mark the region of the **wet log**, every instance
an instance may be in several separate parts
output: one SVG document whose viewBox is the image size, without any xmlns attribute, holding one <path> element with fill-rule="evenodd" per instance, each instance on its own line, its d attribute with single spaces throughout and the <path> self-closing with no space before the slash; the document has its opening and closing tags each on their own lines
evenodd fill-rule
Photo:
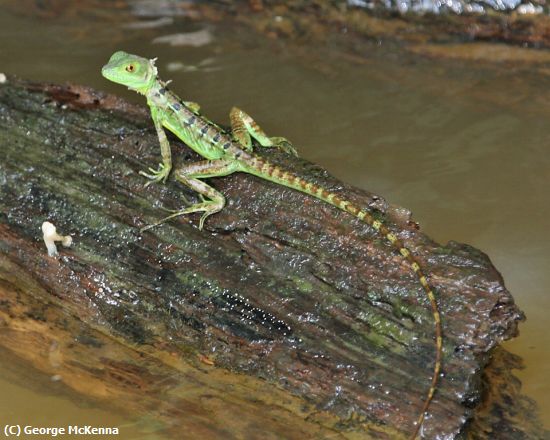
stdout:
<svg viewBox="0 0 550 440">
<path fill-rule="evenodd" d="M 429 387 L 434 356 L 434 324 L 428 301 L 408 264 L 371 227 L 303 194 L 242 173 L 210 180 L 228 198 L 226 209 L 208 219 L 200 232 L 196 215 L 180 218 L 141 234 L 139 228 L 167 215 L 162 208 L 174 209 L 195 196 L 175 181 L 146 187 L 138 171 L 159 163 L 158 141 L 146 110 L 84 87 L 21 83 L 11 78 L 0 86 L 0 342 L 2 356 L 13 355 L 39 371 L 56 377 L 68 388 L 134 414 L 146 414 L 176 439 L 184 429 L 191 438 L 404 438 L 411 433 Z M 388 204 L 383 198 L 343 184 L 318 167 L 276 151 L 262 151 L 268 158 L 361 205 L 371 207 L 417 256 L 438 296 L 444 327 L 444 372 L 422 432 L 424 438 L 460 438 L 482 399 L 482 374 L 494 347 L 515 334 L 522 315 L 487 256 L 470 246 L 454 242 L 439 245 L 420 231 L 407 210 Z M 60 257 L 48 257 L 41 235 L 41 223 L 47 220 L 56 225 L 60 233 L 73 235 L 73 246 L 60 249 Z M 171 140 L 176 165 L 199 158 L 172 136 Z"/>
</svg>

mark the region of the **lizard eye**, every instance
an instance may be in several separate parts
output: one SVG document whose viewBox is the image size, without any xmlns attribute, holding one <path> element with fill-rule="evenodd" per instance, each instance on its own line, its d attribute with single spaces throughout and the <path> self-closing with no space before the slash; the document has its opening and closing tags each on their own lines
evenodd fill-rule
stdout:
<svg viewBox="0 0 550 440">
<path fill-rule="evenodd" d="M 135 69 L 134 65 L 133 64 L 129 64 L 131 65 L 126 66 L 125 70 L 130 73 L 134 71 Z"/>
</svg>

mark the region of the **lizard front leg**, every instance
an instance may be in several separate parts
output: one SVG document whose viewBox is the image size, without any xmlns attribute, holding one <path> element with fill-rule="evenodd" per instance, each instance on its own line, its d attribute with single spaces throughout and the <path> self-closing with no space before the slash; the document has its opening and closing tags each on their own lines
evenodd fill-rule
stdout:
<svg viewBox="0 0 550 440">
<path fill-rule="evenodd" d="M 237 107 L 233 107 L 230 112 L 230 119 L 233 137 L 248 151 L 252 153 L 252 147 L 251 136 L 257 140 L 262 147 L 276 147 L 287 153 L 298 156 L 297 152 L 286 138 L 282 137 L 269 137 L 254 120 L 251 116 Z"/>
<path fill-rule="evenodd" d="M 212 177 L 225 176 L 239 170 L 239 162 L 223 159 L 202 161 L 196 163 L 184 166 L 175 170 L 175 176 L 177 180 L 197 192 L 202 197 L 202 202 L 197 203 L 180 210 L 174 211 L 174 213 L 156 223 L 147 226 L 141 229 L 142 232 L 151 228 L 159 225 L 173 218 L 183 215 L 195 212 L 203 212 L 199 222 L 199 229 L 202 230 L 206 218 L 211 215 L 221 210 L 225 204 L 225 197 L 215 189 L 199 179 Z"/>
<path fill-rule="evenodd" d="M 172 168 L 171 151 L 169 142 L 166 136 L 162 123 L 162 112 L 153 106 L 151 106 L 151 116 L 155 126 L 161 150 L 162 163 L 160 163 L 157 170 L 149 168 L 149 173 L 142 171 L 139 174 L 151 179 L 146 185 L 147 186 L 152 183 L 161 181 L 165 182 Z"/>
</svg>

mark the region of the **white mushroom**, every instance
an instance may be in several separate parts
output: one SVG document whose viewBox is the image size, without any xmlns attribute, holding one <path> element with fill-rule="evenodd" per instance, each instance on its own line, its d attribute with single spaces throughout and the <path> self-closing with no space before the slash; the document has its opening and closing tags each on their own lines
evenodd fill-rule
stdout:
<svg viewBox="0 0 550 440">
<path fill-rule="evenodd" d="M 72 237 L 69 235 L 65 236 L 59 235 L 56 231 L 56 227 L 52 223 L 48 222 L 44 222 L 42 225 L 43 238 L 47 248 L 49 256 L 56 256 L 58 253 L 56 248 L 55 241 L 61 241 L 61 244 L 65 247 L 69 247 L 72 243 Z"/>
</svg>

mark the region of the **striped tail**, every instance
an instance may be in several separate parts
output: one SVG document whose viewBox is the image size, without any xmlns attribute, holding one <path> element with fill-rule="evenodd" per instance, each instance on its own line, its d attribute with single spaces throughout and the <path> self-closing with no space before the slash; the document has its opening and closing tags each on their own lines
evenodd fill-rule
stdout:
<svg viewBox="0 0 550 440">
<path fill-rule="evenodd" d="M 420 414 L 418 418 L 414 432 L 410 438 L 412 440 L 416 438 L 424 421 L 426 413 L 434 395 L 441 369 L 442 355 L 442 329 L 440 315 L 436 299 L 426 277 L 411 251 L 404 246 L 403 242 L 396 237 L 381 221 L 377 220 L 367 211 L 362 210 L 348 201 L 343 200 L 336 195 L 319 186 L 309 182 L 262 159 L 254 155 L 250 161 L 251 169 L 247 171 L 260 177 L 308 194 L 336 207 L 354 216 L 375 229 L 379 234 L 387 239 L 393 246 L 410 264 L 425 292 L 430 302 L 435 325 L 436 353 L 431 384 Z"/>
</svg>

